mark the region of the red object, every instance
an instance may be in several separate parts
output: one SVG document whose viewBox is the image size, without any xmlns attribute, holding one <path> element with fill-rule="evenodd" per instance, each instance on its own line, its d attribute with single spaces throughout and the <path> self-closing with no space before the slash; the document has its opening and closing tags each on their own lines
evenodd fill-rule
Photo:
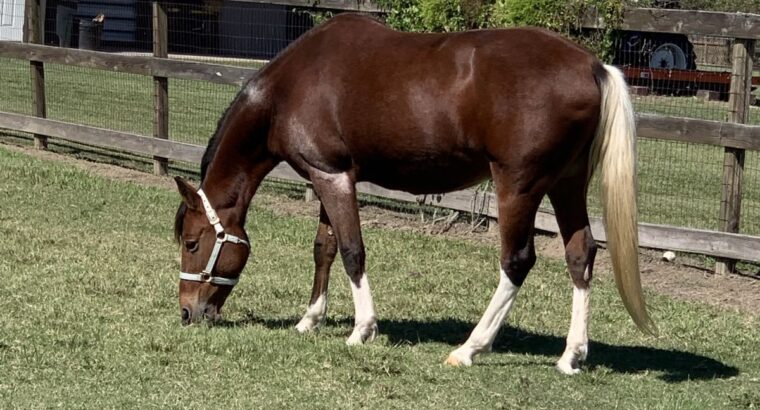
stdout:
<svg viewBox="0 0 760 410">
<path fill-rule="evenodd" d="M 730 85 L 731 77 L 731 72 L 717 72 L 705 71 L 683 70 L 657 69 L 646 67 L 620 67 L 627 80 L 636 79 L 659 80 L 667 80 L 683 82 L 704 83 L 715 83 L 719 84 Z M 752 78 L 752 84 L 756 86 L 760 86 L 760 76 L 756 76 Z"/>
</svg>

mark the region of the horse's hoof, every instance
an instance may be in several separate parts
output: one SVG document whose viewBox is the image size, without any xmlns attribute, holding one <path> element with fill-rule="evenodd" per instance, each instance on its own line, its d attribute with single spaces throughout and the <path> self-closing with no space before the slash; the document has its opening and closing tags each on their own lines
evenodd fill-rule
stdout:
<svg viewBox="0 0 760 410">
<path fill-rule="evenodd" d="M 378 328 L 376 324 L 373 324 L 369 326 L 355 327 L 352 333 L 345 343 L 350 346 L 360 345 L 371 342 L 376 338 L 378 332 Z"/>
<path fill-rule="evenodd" d="M 447 358 L 445 364 L 456 367 L 465 366 L 472 366 L 472 359 L 466 355 L 463 354 L 457 350 L 451 352 Z"/>
<path fill-rule="evenodd" d="M 566 375 L 576 375 L 580 373 L 581 372 L 580 368 L 576 367 L 575 367 L 570 363 L 566 361 L 562 360 L 561 360 L 557 362 L 556 366 L 557 370 Z"/>
<path fill-rule="evenodd" d="M 298 332 L 302 334 L 311 332 L 315 331 L 318 327 L 318 324 L 315 324 L 312 320 L 304 318 L 295 326 L 295 328 Z"/>
<path fill-rule="evenodd" d="M 580 363 L 586 360 L 588 353 L 588 343 L 572 346 L 568 346 L 563 354 L 557 362 L 556 366 L 558 370 L 564 374 L 571 375 L 576 375 L 580 373 Z"/>
</svg>

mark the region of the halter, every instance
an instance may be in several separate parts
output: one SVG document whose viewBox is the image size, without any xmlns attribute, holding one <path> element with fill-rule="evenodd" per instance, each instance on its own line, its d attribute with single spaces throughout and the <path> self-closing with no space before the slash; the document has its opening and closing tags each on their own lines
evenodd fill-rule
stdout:
<svg viewBox="0 0 760 410">
<path fill-rule="evenodd" d="M 180 272 L 179 277 L 182 280 L 210 283 L 217 285 L 235 286 L 238 282 L 240 278 L 228 278 L 212 275 L 212 271 L 218 259 L 222 245 L 226 242 L 244 245 L 250 249 L 249 242 L 236 236 L 226 233 L 216 213 L 202 189 L 198 189 L 197 193 L 202 201 L 205 212 L 210 224 L 214 227 L 216 234 L 216 241 L 208 262 L 205 268 L 201 273 L 197 274 L 194 273 Z"/>
</svg>

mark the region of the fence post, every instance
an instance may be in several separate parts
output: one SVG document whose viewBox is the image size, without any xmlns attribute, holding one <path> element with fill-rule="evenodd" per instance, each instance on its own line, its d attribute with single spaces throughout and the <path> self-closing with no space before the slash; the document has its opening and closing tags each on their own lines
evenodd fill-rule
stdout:
<svg viewBox="0 0 760 410">
<path fill-rule="evenodd" d="M 37 117 L 46 118 L 46 101 L 45 92 L 44 69 L 43 61 L 30 61 L 30 70 L 32 93 L 32 104 L 33 114 Z M 40 0 L 26 0 L 25 7 L 25 24 L 23 36 L 24 42 L 38 44 L 43 43 L 42 38 L 43 34 L 41 16 L 42 10 L 40 6 Z M 47 149 L 47 136 L 39 134 L 34 134 L 34 144 L 37 149 Z"/>
<path fill-rule="evenodd" d="M 310 202 L 316 200 L 316 196 L 314 191 L 311 185 L 307 185 L 304 194 L 304 201 L 306 202 Z"/>
<path fill-rule="evenodd" d="M 730 110 L 728 121 L 738 123 L 747 123 L 749 111 L 755 40 L 735 39 L 732 45 L 732 70 L 729 99 L 729 106 Z M 723 180 L 720 219 L 720 227 L 721 231 L 739 233 L 740 224 L 742 189 L 742 181 L 745 158 L 745 149 L 725 148 Z M 715 272 L 719 274 L 734 272 L 736 260 L 717 260 Z"/>
<path fill-rule="evenodd" d="M 154 88 L 154 121 L 153 134 L 154 138 L 169 139 L 169 120 L 168 77 L 153 76 Z M 153 57 L 168 58 L 168 26 L 165 6 L 158 1 L 152 1 L 152 23 Z M 160 175 L 168 175 L 168 159 L 161 157 L 154 157 L 154 173 Z"/>
</svg>

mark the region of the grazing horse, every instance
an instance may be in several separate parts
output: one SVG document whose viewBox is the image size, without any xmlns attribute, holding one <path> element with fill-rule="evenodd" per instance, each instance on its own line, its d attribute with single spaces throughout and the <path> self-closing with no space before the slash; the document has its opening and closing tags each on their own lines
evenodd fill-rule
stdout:
<svg viewBox="0 0 760 410">
<path fill-rule="evenodd" d="M 588 182 L 596 164 L 600 167 L 607 238 L 619 293 L 634 322 L 643 330 L 655 330 L 642 297 L 637 256 L 634 117 L 626 85 L 618 69 L 602 64 L 586 50 L 550 32 L 533 28 L 473 31 L 445 34 L 415 34 L 393 31 L 370 17 L 344 13 L 309 31 L 265 66 L 242 88 L 221 119 L 202 159 L 200 190 L 177 177 L 176 181 L 183 201 L 176 215 L 175 233 L 181 244 L 180 305 L 183 324 L 202 318 L 215 319 L 247 261 L 250 246 L 244 228 L 248 206 L 263 179 L 282 160 L 311 182 L 321 204 L 314 247 L 315 274 L 311 296 L 304 318 L 295 326 L 299 332 L 312 331 L 324 321 L 327 311 L 329 270 L 338 250 L 349 278 L 355 309 L 355 326 L 346 343 L 353 345 L 370 341 L 377 335 L 376 315 L 367 275 L 355 186 L 360 180 L 415 194 L 444 193 L 469 187 L 491 176 L 497 197 L 501 252 L 499 283 L 492 300 L 468 340 L 448 356 L 447 364 L 470 365 L 474 356 L 489 349 L 535 259 L 533 221 L 543 196 L 549 194 L 566 248 L 566 259 L 574 290 L 567 346 L 556 367 L 564 373 L 576 374 L 588 348 L 589 287 L 596 248 L 589 225 L 586 204 Z"/>
</svg>

